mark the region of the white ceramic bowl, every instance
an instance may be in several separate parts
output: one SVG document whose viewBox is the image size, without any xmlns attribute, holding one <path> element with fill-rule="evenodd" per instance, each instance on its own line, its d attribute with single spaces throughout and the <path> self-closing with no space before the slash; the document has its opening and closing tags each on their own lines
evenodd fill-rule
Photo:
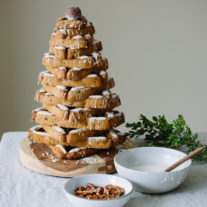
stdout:
<svg viewBox="0 0 207 207">
<path fill-rule="evenodd" d="M 120 207 L 125 205 L 131 197 L 133 190 L 133 185 L 127 180 L 123 178 L 117 176 L 101 174 L 88 174 L 90 175 L 85 175 L 73 178 L 71 180 L 67 181 L 64 187 L 64 191 L 66 196 L 71 204 L 75 207 L 111 207 Z M 82 198 L 79 197 L 74 195 L 74 192 L 77 187 L 81 186 L 85 186 L 87 183 L 91 183 L 95 185 L 102 186 L 104 186 L 108 184 L 117 185 L 123 188 L 125 191 L 124 195 L 119 198 L 115 199 L 105 200 L 90 200 Z"/>
<path fill-rule="evenodd" d="M 168 192 L 176 188 L 183 182 L 187 175 L 192 162 L 190 159 L 172 171 L 170 172 L 147 172 L 139 171 L 131 169 L 135 166 L 141 165 L 166 166 L 166 168 L 185 156 L 187 155 L 182 152 L 175 150 L 167 148 L 157 147 L 141 147 L 139 148 L 135 148 L 123 151 L 118 153 L 115 158 L 115 166 L 117 171 L 120 176 L 126 178 L 132 182 L 133 182 L 135 188 L 139 191 L 145 193 L 151 193 L 151 194 Z"/>
</svg>

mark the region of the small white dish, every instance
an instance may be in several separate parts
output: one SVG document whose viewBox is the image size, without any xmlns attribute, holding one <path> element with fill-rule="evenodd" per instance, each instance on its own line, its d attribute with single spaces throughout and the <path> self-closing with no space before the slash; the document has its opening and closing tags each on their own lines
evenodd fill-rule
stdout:
<svg viewBox="0 0 207 207">
<path fill-rule="evenodd" d="M 120 152 L 116 155 L 114 159 L 115 165 L 117 171 L 120 176 L 126 178 L 132 182 L 137 190 L 144 193 L 152 193 L 150 194 L 162 193 L 170 191 L 176 188 L 183 182 L 187 175 L 192 162 L 190 159 L 172 171 L 170 172 L 145 172 L 132 169 L 136 166 L 164 166 L 168 167 L 185 156 L 187 155 L 182 152 L 175 150 L 167 148 L 157 147 L 141 147 L 139 148 L 135 148 L 127 150 Z"/>
<path fill-rule="evenodd" d="M 73 178 L 71 180 L 67 181 L 64 187 L 64 191 L 67 198 L 71 204 L 75 207 L 82 207 L 80 206 L 89 207 L 116 207 L 120 207 L 125 205 L 131 197 L 132 195 L 133 189 L 133 185 L 127 180 L 118 176 L 101 174 L 88 174 L 90 175 L 85 175 Z M 86 186 L 87 183 L 91 183 L 98 186 L 104 186 L 108 184 L 116 185 L 122 187 L 125 191 L 124 195 L 123 195 L 119 198 L 115 199 L 103 200 L 92 200 L 81 198 L 77 196 L 74 195 L 74 192 L 77 187 L 82 186 Z"/>
</svg>

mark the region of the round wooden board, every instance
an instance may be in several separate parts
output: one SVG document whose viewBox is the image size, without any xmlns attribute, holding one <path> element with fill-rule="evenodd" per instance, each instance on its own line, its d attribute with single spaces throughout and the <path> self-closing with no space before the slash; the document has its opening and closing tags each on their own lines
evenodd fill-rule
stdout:
<svg viewBox="0 0 207 207">
<path fill-rule="evenodd" d="M 108 174 L 116 172 L 113 160 L 115 155 L 117 154 L 118 150 L 110 150 L 104 151 L 95 155 L 91 156 L 88 158 L 76 160 L 64 160 L 60 159 L 60 160 L 51 159 L 52 154 L 50 149 L 46 145 L 38 143 L 31 143 L 29 139 L 26 138 L 21 141 L 20 146 L 20 159 L 23 165 L 28 168 L 32 170 L 43 174 L 62 177 L 74 177 L 86 174 L 97 173 Z"/>
</svg>

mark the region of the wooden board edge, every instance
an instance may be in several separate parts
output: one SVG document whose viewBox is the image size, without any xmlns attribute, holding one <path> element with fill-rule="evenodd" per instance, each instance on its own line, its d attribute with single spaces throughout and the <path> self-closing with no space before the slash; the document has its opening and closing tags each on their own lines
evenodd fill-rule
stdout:
<svg viewBox="0 0 207 207">
<path fill-rule="evenodd" d="M 106 165 L 105 161 L 98 156 L 96 154 L 95 156 L 97 160 L 97 162 L 93 163 L 90 164 L 81 168 L 71 171 L 65 172 L 54 169 L 45 165 L 39 160 L 36 157 L 29 145 L 29 139 L 26 137 L 21 141 L 19 146 L 20 156 L 21 163 L 26 167 L 33 171 L 43 174 L 48 175 L 62 177 L 74 177 L 87 174 L 96 173 L 107 173 L 104 171 L 100 171 L 100 169 L 104 169 Z"/>
</svg>

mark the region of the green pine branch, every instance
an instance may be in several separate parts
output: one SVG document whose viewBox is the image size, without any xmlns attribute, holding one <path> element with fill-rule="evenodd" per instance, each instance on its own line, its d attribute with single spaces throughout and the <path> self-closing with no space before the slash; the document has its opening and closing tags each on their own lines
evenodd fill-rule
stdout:
<svg viewBox="0 0 207 207">
<path fill-rule="evenodd" d="M 180 147 L 187 147 L 189 153 L 193 151 L 197 148 L 203 146 L 198 139 L 198 134 L 193 134 L 190 129 L 187 125 L 182 115 L 178 115 L 177 119 L 169 123 L 166 119 L 164 115 L 154 116 L 153 115 L 152 120 L 149 120 L 148 118 L 141 114 L 140 116 L 140 120 L 138 122 L 128 123 L 127 122 L 126 127 L 130 129 L 129 130 L 126 134 L 129 138 L 139 138 L 139 137 L 144 135 L 146 143 L 150 146 L 158 146 L 171 148 L 176 149 Z M 202 160 L 206 160 L 207 156 L 207 149 L 204 150 L 194 157 L 194 159 L 202 161 Z"/>
</svg>

